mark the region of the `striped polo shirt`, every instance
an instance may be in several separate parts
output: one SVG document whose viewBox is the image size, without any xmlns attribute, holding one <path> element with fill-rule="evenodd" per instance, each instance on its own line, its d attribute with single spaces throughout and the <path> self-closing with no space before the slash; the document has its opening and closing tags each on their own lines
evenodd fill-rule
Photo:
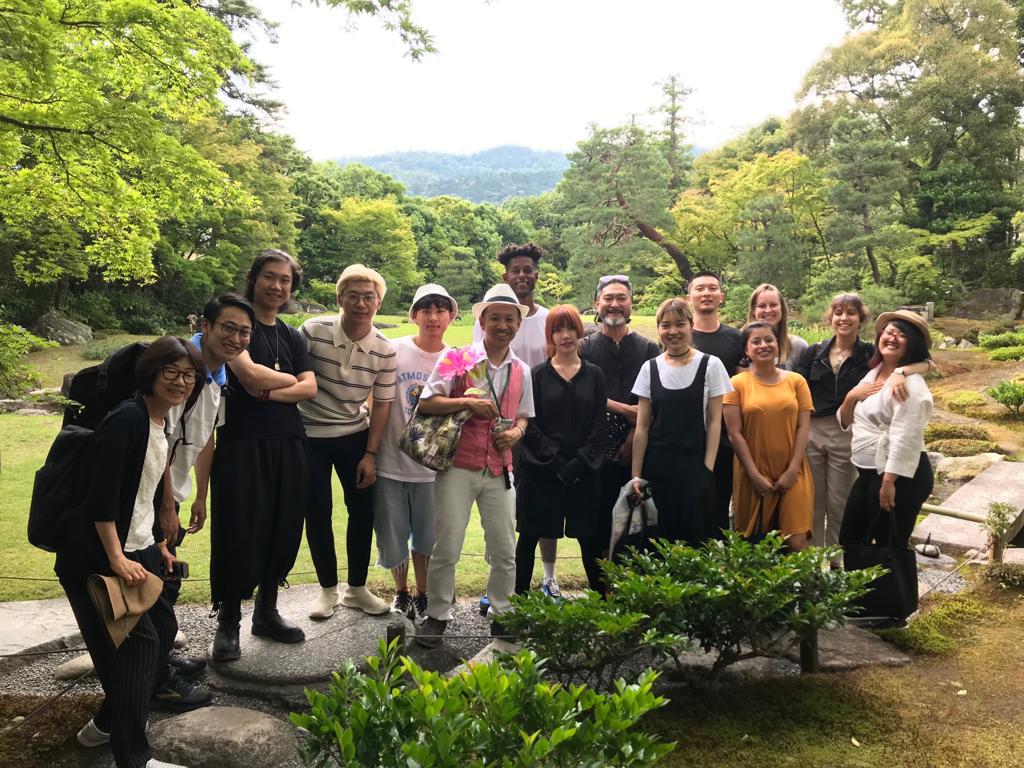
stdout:
<svg viewBox="0 0 1024 768">
<path fill-rule="evenodd" d="M 374 327 L 362 340 L 352 340 L 345 334 L 340 315 L 310 318 L 303 323 L 300 330 L 307 343 L 316 378 L 317 394 L 314 399 L 297 404 L 309 438 L 330 438 L 346 436 L 369 428 L 369 409 L 366 402 L 370 395 L 379 402 L 394 401 L 396 394 L 396 351 L 392 343 Z"/>
</svg>

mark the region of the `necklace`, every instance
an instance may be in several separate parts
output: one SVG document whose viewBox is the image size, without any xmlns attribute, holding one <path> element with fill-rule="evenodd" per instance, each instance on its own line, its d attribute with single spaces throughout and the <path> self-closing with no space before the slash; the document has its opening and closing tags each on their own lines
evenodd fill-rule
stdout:
<svg viewBox="0 0 1024 768">
<path fill-rule="evenodd" d="M 257 328 L 266 346 L 269 353 L 274 355 L 274 370 L 280 371 L 281 369 L 279 358 L 280 343 L 279 334 L 279 329 L 275 321 L 275 348 L 271 349 L 267 335 L 263 327 L 262 323 L 257 323 Z"/>
<path fill-rule="evenodd" d="M 692 351 L 692 347 L 680 354 L 673 354 L 667 351 L 665 353 L 668 357 L 675 358 L 684 358 L 690 355 L 691 351 Z"/>
</svg>

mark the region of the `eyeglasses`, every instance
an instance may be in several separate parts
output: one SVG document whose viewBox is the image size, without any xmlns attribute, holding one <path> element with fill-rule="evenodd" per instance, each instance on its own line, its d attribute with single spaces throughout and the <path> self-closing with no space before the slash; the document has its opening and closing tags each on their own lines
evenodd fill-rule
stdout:
<svg viewBox="0 0 1024 768">
<path fill-rule="evenodd" d="M 173 382 L 180 378 L 185 384 L 190 385 L 194 384 L 198 379 L 198 374 L 194 371 L 184 371 L 172 366 L 165 366 L 160 369 L 164 381 Z"/>
<path fill-rule="evenodd" d="M 356 305 L 363 303 L 367 305 L 371 305 L 375 303 L 378 297 L 377 293 L 364 293 L 346 292 L 343 297 L 347 301 Z"/>
<path fill-rule="evenodd" d="M 631 295 L 632 291 L 630 280 L 627 275 L 619 274 L 614 275 L 607 275 L 599 277 L 595 294 L 595 298 L 607 285 L 615 283 L 623 284 L 630 293 Z"/>
<path fill-rule="evenodd" d="M 252 334 L 252 328 L 238 326 L 233 323 L 216 321 L 214 324 L 219 325 L 224 334 L 228 336 L 233 336 L 238 335 L 240 339 L 249 339 Z"/>
</svg>

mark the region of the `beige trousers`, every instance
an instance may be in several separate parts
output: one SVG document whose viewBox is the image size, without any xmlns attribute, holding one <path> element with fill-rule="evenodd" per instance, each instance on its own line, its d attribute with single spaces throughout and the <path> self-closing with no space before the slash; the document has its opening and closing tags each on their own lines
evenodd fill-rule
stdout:
<svg viewBox="0 0 1024 768">
<path fill-rule="evenodd" d="M 842 431 L 835 415 L 811 418 L 807 454 L 815 488 L 812 542 L 816 546 L 836 545 L 848 496 L 857 475 L 856 467 L 851 463 L 851 433 Z"/>
</svg>

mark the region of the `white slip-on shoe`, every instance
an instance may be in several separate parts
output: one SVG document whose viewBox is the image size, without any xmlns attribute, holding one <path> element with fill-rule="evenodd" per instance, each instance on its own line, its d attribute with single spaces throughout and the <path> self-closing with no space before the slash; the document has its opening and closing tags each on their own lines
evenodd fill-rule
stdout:
<svg viewBox="0 0 1024 768">
<path fill-rule="evenodd" d="M 315 598 L 310 608 L 309 617 L 312 619 L 329 619 L 333 614 L 336 606 L 340 604 L 342 599 L 339 593 L 338 586 L 327 588 L 322 588 L 319 595 Z"/>
<path fill-rule="evenodd" d="M 390 605 L 386 602 L 372 593 L 364 586 L 354 587 L 347 585 L 341 599 L 341 604 L 347 607 L 361 610 L 369 615 L 379 615 L 390 612 Z"/>
<path fill-rule="evenodd" d="M 91 719 L 77 732 L 77 740 L 82 747 L 91 748 L 107 745 L 110 741 L 110 734 L 104 732 L 97 727 L 93 719 Z"/>
<path fill-rule="evenodd" d="M 146 764 L 145 768 L 187 768 L 186 766 L 166 762 L 151 758 Z"/>
</svg>

